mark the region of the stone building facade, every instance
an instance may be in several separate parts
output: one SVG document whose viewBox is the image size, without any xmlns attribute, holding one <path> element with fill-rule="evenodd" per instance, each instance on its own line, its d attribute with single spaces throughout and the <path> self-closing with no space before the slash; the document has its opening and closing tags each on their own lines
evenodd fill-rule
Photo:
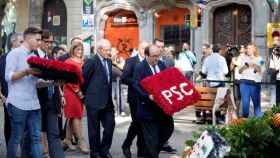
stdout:
<svg viewBox="0 0 280 158">
<path fill-rule="evenodd" d="M 93 34 L 96 39 L 107 37 L 115 41 L 114 47 L 125 47 L 122 42 L 130 39 L 118 39 L 114 37 L 119 34 L 112 34 L 123 27 L 133 28 L 138 30 L 133 32 L 134 36 L 124 35 L 134 40 L 134 44 L 130 44 L 130 47 L 136 47 L 135 43 L 145 40 L 150 42 L 157 37 L 166 40 L 167 44 L 176 47 L 177 50 L 182 42 L 188 42 L 192 45 L 192 49 L 199 55 L 201 50 L 202 43 L 215 43 L 219 38 L 226 39 L 228 44 L 245 44 L 239 41 L 246 38 L 247 42 L 255 42 L 261 50 L 262 55 L 265 55 L 266 45 L 266 25 L 272 18 L 269 6 L 265 0 L 209 0 L 204 5 L 200 5 L 202 14 L 201 23 L 201 27 L 193 28 L 185 25 L 196 13 L 196 9 L 198 5 L 195 0 L 104 0 L 96 0 L 96 12 L 94 24 L 94 28 L 86 29 L 82 29 L 82 0 L 17 0 L 17 19 L 16 31 L 23 31 L 24 28 L 31 25 L 42 26 L 44 22 L 44 17 L 49 22 L 49 18 L 54 18 L 56 10 L 63 10 L 61 16 L 65 16 L 64 18 L 60 17 L 60 24 L 66 23 L 61 32 L 64 32 L 64 38 L 59 40 L 67 43 L 73 37 L 82 33 L 89 34 Z M 222 25 L 231 30 L 235 30 L 231 36 L 229 33 L 227 37 L 221 37 L 217 28 Z M 238 11 L 244 12 L 244 7 L 247 12 L 243 19 L 237 19 L 241 23 L 226 23 L 230 19 L 236 22 L 236 18 L 230 16 L 240 17 Z M 129 23 L 115 23 L 118 18 L 123 18 L 124 16 L 126 20 L 131 16 L 137 21 Z M 46 10 L 46 5 L 53 5 L 54 8 L 58 6 L 64 6 L 50 11 L 50 15 Z M 227 8 L 231 8 L 232 12 L 227 15 L 219 14 L 223 8 L 227 10 Z M 231 39 L 232 36 L 245 37 L 241 39 Z M 244 25 L 245 29 L 238 25 Z M 170 42 L 173 40 L 177 41 L 174 43 Z M 119 12 L 123 13 L 121 16 Z"/>
</svg>

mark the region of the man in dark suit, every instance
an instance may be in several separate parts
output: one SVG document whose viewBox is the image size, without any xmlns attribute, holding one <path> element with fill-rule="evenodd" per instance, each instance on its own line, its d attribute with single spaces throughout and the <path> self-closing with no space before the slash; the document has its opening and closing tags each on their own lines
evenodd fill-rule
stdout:
<svg viewBox="0 0 280 158">
<path fill-rule="evenodd" d="M 133 87 L 135 88 L 138 99 L 139 99 L 137 107 L 137 118 L 140 122 L 143 134 L 146 150 L 149 158 L 159 158 L 159 153 L 164 143 L 169 139 L 173 132 L 174 128 L 174 122 L 172 117 L 165 114 L 161 108 L 153 101 L 153 95 L 148 94 L 141 86 L 140 83 L 141 80 L 149 76 L 151 76 L 165 69 L 166 67 L 164 63 L 159 60 L 160 56 L 160 50 L 156 45 L 151 45 L 145 49 L 145 54 L 146 58 L 140 63 L 135 67 L 134 73 L 133 77 L 134 81 Z"/>
<path fill-rule="evenodd" d="M 110 149 L 112 143 L 113 133 L 115 126 L 114 106 L 112 99 L 112 62 L 110 59 L 111 46 L 110 42 L 106 39 L 101 39 L 97 44 L 97 54 L 92 58 L 88 59 L 85 63 L 83 67 L 83 76 L 85 81 L 82 87 L 83 92 L 85 95 L 85 104 L 87 109 L 88 127 L 88 132 L 90 148 L 90 157 L 93 158 L 101 157 L 102 158 L 111 158 Z M 102 140 L 100 137 L 100 122 L 104 128 Z"/>
<path fill-rule="evenodd" d="M 164 62 L 167 67 L 171 67 L 175 64 L 173 59 L 166 57 L 165 54 L 164 50 L 165 44 L 163 40 L 161 39 L 156 39 L 158 38 L 154 39 L 154 45 L 158 47 L 160 50 L 160 60 Z M 163 145 L 161 150 L 170 154 L 174 154 L 176 153 L 176 149 L 172 148 L 169 144 L 168 141 Z M 171 126 L 170 129 L 172 129 L 175 127 Z"/>
<path fill-rule="evenodd" d="M 128 85 L 128 101 L 130 109 L 132 121 L 128 130 L 127 136 L 122 146 L 123 154 L 124 154 L 126 158 L 131 158 L 131 153 L 130 148 L 135 137 L 137 136 L 137 139 L 138 157 L 144 156 L 144 152 L 143 149 L 144 145 L 143 142 L 143 138 L 141 137 L 142 133 L 141 130 L 140 125 L 136 118 L 137 105 L 137 101 L 136 99 L 137 97 L 135 93 L 136 93 L 133 87 L 133 74 L 135 66 L 139 63 L 144 60 L 145 57 L 144 50 L 148 45 L 148 43 L 146 42 L 142 42 L 139 46 L 139 51 L 137 55 L 126 60 L 123 73 L 121 78 L 123 83 L 127 85 Z"/>
</svg>

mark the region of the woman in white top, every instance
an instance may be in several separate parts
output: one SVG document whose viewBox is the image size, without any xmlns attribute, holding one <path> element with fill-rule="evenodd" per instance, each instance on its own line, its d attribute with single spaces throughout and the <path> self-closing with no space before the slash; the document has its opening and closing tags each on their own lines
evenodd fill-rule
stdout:
<svg viewBox="0 0 280 158">
<path fill-rule="evenodd" d="M 235 57 L 233 57 L 231 62 L 230 69 L 232 73 L 232 77 L 234 82 L 234 97 L 237 107 L 237 111 L 239 115 L 239 110 L 241 102 L 240 87 L 239 85 L 240 79 L 239 69 L 241 65 L 240 66 L 241 62 L 240 60 L 244 55 L 246 51 L 246 47 L 243 45 L 241 45 L 239 51 L 239 55 Z"/>
<path fill-rule="evenodd" d="M 249 116 L 250 99 L 251 97 L 253 102 L 254 108 L 254 113 L 256 117 L 260 117 L 262 115 L 261 110 L 261 87 L 260 83 L 262 78 L 262 74 L 264 65 L 264 61 L 260 55 L 255 44 L 250 44 L 247 46 L 247 50 L 244 56 L 240 57 L 240 67 L 239 71 L 240 75 L 240 88 L 242 107 L 242 116 L 245 117 Z"/>
</svg>

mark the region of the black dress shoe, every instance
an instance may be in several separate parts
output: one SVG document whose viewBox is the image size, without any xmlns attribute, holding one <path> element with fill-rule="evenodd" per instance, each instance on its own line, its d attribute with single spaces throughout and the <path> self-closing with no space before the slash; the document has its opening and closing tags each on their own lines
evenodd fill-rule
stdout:
<svg viewBox="0 0 280 158">
<path fill-rule="evenodd" d="M 113 158 L 111 154 L 109 153 L 105 154 L 107 155 L 101 155 L 100 154 L 101 158 Z"/>
<path fill-rule="evenodd" d="M 127 158 L 131 158 L 132 157 L 131 154 L 132 156 L 130 149 L 131 148 L 126 147 L 122 147 L 122 151 L 125 157 Z"/>
<path fill-rule="evenodd" d="M 161 149 L 161 151 L 166 152 L 169 154 L 176 154 L 177 150 L 173 148 L 169 145 L 167 144 L 168 145 L 164 145 Z"/>
<path fill-rule="evenodd" d="M 144 158 L 148 157 L 148 153 L 144 151 L 140 150 L 142 151 L 138 151 L 137 153 L 137 157 L 140 158 Z"/>
<path fill-rule="evenodd" d="M 97 152 L 90 154 L 90 157 L 93 158 L 101 158 L 98 152 Z"/>
<path fill-rule="evenodd" d="M 148 154 L 137 154 L 137 158 L 147 158 L 148 156 Z"/>
</svg>

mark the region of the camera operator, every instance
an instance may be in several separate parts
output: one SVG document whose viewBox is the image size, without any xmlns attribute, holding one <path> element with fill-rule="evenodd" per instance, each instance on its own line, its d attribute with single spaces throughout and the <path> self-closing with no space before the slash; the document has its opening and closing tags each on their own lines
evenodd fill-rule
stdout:
<svg viewBox="0 0 280 158">
<path fill-rule="evenodd" d="M 271 80 L 274 81 L 276 81 L 276 104 L 279 104 L 280 100 L 280 72 L 279 74 L 280 66 L 280 45 L 274 45 L 273 49 L 272 50 L 272 54 L 270 58 L 269 71 L 271 72 L 272 78 Z"/>
</svg>

